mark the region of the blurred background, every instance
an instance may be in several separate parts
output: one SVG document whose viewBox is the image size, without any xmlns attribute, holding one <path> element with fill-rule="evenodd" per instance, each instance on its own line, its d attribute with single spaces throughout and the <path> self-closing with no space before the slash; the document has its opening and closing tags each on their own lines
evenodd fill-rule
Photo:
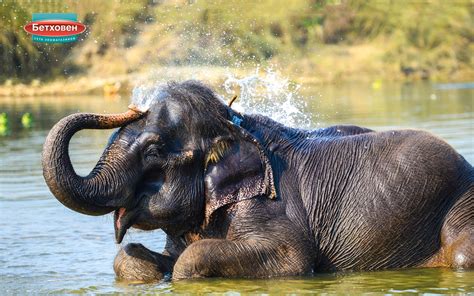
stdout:
<svg viewBox="0 0 474 296">
<path fill-rule="evenodd" d="M 474 272 L 439 269 L 419 269 L 361 273 L 321 274 L 308 278 L 253 280 L 229 280 L 217 279 L 175 283 L 165 282 L 143 285 L 116 282 L 111 265 L 120 246 L 114 243 L 112 216 L 92 217 L 78 214 L 61 205 L 50 193 L 43 180 L 41 162 L 42 145 L 51 127 L 63 117 L 76 112 L 112 113 L 125 111 L 130 101 L 147 100 L 159 84 L 172 80 L 198 79 L 212 86 L 224 100 L 239 95 L 234 107 L 244 112 L 265 114 L 287 125 L 302 128 L 315 128 L 338 124 L 354 124 L 380 130 L 403 128 L 425 129 L 443 138 L 470 162 L 474 164 L 474 110 L 473 24 L 474 6 L 471 1 L 394 1 L 388 0 L 366 1 L 269 0 L 249 1 L 196 1 L 0 0 L 0 294 L 57 294 L 202 293 L 258 294 L 317 293 L 340 294 L 355 293 L 396 294 L 400 293 L 433 294 L 474 294 Z M 34 43 L 22 27 L 32 19 L 32 13 L 62 12 L 77 13 L 79 21 L 88 26 L 77 42 L 62 44 Z M 94 166 L 102 152 L 112 131 L 86 130 L 74 135 L 70 147 L 71 159 L 78 174 L 86 175 Z M 123 243 L 138 242 L 155 251 L 162 251 L 166 236 L 159 230 L 150 233 L 129 230 Z"/>
<path fill-rule="evenodd" d="M 205 78 L 217 83 L 226 69 L 233 69 L 234 73 L 257 66 L 275 65 L 294 81 L 308 83 L 338 83 L 342 81 L 413 81 L 420 80 L 443 81 L 470 81 L 474 75 L 472 57 L 474 32 L 473 19 L 474 9 L 471 1 L 400 1 L 380 0 L 376 1 L 272 0 L 248 1 L 187 1 L 143 0 L 138 1 L 50 0 L 39 1 L 17 0 L 1 0 L 0 5 L 0 60 L 1 64 L 0 83 L 7 85 L 22 83 L 37 87 L 42 84 L 74 77 L 75 84 L 63 90 L 58 85 L 56 91 L 80 93 L 100 88 L 100 84 L 115 82 L 133 82 L 140 76 L 149 76 L 151 71 L 162 77 L 187 77 L 192 73 L 207 72 Z M 33 12 L 73 12 L 78 14 L 78 20 L 87 26 L 87 31 L 80 36 L 80 41 L 68 44 L 55 44 L 33 43 L 30 36 L 21 29 L 30 20 Z M 87 81 L 78 81 L 78 77 L 89 77 Z"/>
</svg>

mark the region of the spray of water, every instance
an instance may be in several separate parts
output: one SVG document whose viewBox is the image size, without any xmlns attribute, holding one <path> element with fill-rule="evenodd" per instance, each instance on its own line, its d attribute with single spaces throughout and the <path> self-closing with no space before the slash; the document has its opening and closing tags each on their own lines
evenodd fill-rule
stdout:
<svg viewBox="0 0 474 296">
<path fill-rule="evenodd" d="M 229 74 L 223 86 L 226 92 L 230 96 L 238 94 L 239 98 L 233 106 L 237 111 L 250 114 L 262 114 L 288 126 L 302 128 L 309 128 L 311 124 L 311 119 L 309 115 L 303 112 L 307 104 L 299 93 L 300 85 L 291 82 L 287 79 L 281 77 L 277 72 L 272 69 L 266 69 L 262 73 L 258 67 L 254 74 L 239 79 L 233 75 Z"/>
<path fill-rule="evenodd" d="M 163 84 L 157 84 L 157 86 L 144 86 L 146 85 L 137 86 L 133 89 L 132 94 L 131 102 L 135 105 L 141 110 L 148 110 L 156 97 L 157 97 L 163 86 Z"/>
<path fill-rule="evenodd" d="M 262 114 L 288 126 L 302 128 L 310 128 L 311 124 L 311 117 L 304 112 L 306 105 L 305 101 L 299 93 L 300 85 L 291 82 L 287 79 L 283 78 L 275 71 L 271 69 L 267 69 L 261 72 L 258 67 L 253 74 L 240 78 L 237 77 L 232 74 L 227 74 L 227 78 L 221 87 L 226 91 L 224 97 L 229 98 L 234 95 L 238 95 L 238 100 L 231 106 L 236 110 L 243 113 L 252 114 Z M 144 110 L 148 109 L 163 87 L 164 83 L 156 83 L 152 86 L 146 85 L 141 85 L 134 88 L 132 94 L 132 103 Z"/>
</svg>

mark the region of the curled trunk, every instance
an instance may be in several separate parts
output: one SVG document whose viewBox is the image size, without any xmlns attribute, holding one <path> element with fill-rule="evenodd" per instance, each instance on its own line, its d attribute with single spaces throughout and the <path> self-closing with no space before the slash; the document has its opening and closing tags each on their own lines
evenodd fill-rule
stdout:
<svg viewBox="0 0 474 296">
<path fill-rule="evenodd" d="M 127 144 L 114 140 L 109 143 L 100 159 L 88 176 L 84 177 L 76 175 L 70 160 L 68 148 L 70 140 L 75 133 L 83 129 L 111 129 L 125 125 L 141 117 L 143 113 L 131 107 L 126 113 L 106 115 L 82 113 L 73 114 L 62 119 L 52 128 L 44 144 L 42 157 L 43 173 L 46 182 L 51 191 L 58 200 L 68 208 L 81 213 L 91 215 L 103 215 L 121 206 L 126 198 L 131 195 L 130 186 L 134 179 L 138 178 L 138 168 L 133 168 L 127 159 L 128 149 Z"/>
</svg>

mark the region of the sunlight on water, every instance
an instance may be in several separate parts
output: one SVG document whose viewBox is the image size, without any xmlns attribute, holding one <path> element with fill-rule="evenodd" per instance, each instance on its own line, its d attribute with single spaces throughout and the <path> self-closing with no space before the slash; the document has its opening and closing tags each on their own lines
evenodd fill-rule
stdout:
<svg viewBox="0 0 474 296">
<path fill-rule="evenodd" d="M 474 292 L 474 271 L 455 271 L 447 269 L 415 269 L 374 272 L 333 274 L 319 274 L 314 277 L 301 278 L 253 280 L 233 280 L 215 279 L 160 283 L 144 285 L 129 285 L 115 281 L 112 263 L 119 246 L 114 243 L 113 219 L 111 215 L 99 217 L 81 215 L 66 208 L 52 196 L 43 179 L 40 157 L 43 143 L 51 127 L 63 117 L 78 112 L 119 113 L 126 109 L 130 98 L 116 99 L 90 96 L 72 97 L 0 97 L 0 110 L 8 119 L 8 133 L 0 137 L 0 295 L 99 293 L 149 294 L 174 292 L 184 294 L 226 293 L 230 295 L 307 293 L 320 294 L 374 293 L 379 294 L 418 293 L 435 294 L 468 294 Z M 474 164 L 474 113 L 472 99 L 473 91 L 468 89 L 439 89 L 430 84 L 385 84 L 375 91 L 370 85 L 354 84 L 297 87 L 274 72 L 256 71 L 250 75 L 231 75 L 216 91 L 228 100 L 234 93 L 239 95 L 237 102 L 241 111 L 250 113 L 261 112 L 287 124 L 315 126 L 317 117 L 322 127 L 338 124 L 355 124 L 379 130 L 399 128 L 419 128 L 427 130 L 444 139 L 470 162 Z M 71 141 L 70 154 L 75 170 L 82 175 L 88 174 L 102 153 L 112 130 L 80 131 Z M 138 242 L 155 251 L 162 251 L 166 242 L 163 231 L 146 232 L 133 230 L 128 232 L 124 242 Z M 134 90 L 133 101 L 146 103 L 158 94 L 158 87 L 144 88 Z M 33 125 L 27 128 L 21 123 L 25 113 L 31 114 Z M 298 112 L 312 115 L 307 119 Z"/>
</svg>

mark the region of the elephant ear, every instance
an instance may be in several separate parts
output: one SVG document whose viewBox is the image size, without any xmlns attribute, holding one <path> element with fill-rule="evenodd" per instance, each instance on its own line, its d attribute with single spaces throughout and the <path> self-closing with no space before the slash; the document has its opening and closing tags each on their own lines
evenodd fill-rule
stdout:
<svg viewBox="0 0 474 296">
<path fill-rule="evenodd" d="M 215 140 L 206 158 L 205 188 L 206 196 L 206 221 L 208 222 L 213 213 L 218 209 L 227 205 L 259 196 L 266 196 L 271 199 L 276 198 L 276 192 L 274 184 L 273 174 L 269 159 L 258 141 L 249 133 L 239 126 L 234 126 L 237 132 L 237 136 L 232 138 L 219 138 Z"/>
</svg>

